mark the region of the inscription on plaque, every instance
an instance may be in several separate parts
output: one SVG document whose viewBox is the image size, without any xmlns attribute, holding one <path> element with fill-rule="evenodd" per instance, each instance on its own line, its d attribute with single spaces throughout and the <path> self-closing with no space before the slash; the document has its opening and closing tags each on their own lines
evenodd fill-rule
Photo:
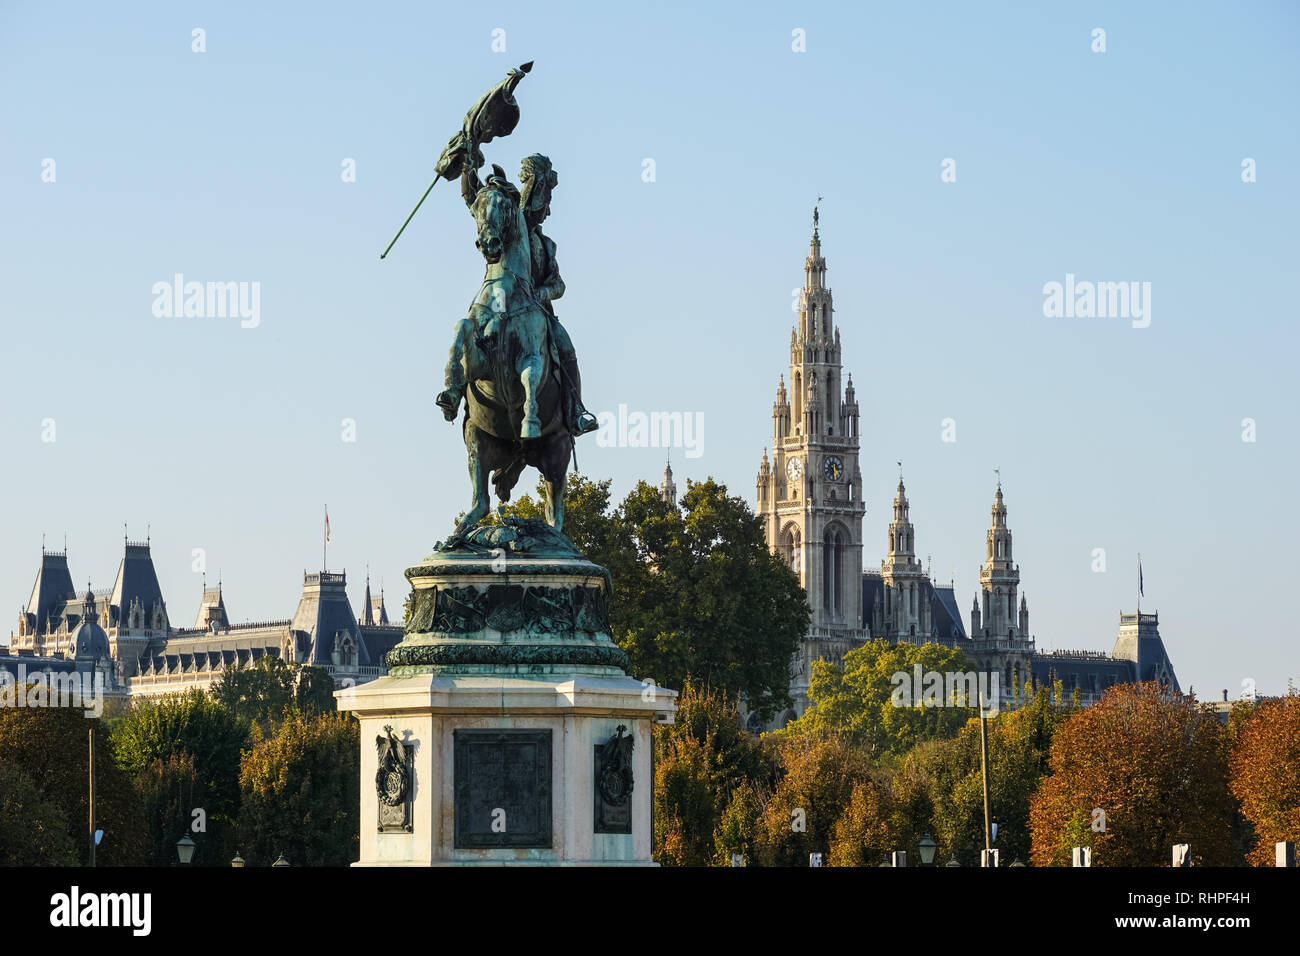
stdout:
<svg viewBox="0 0 1300 956">
<path fill-rule="evenodd" d="M 454 845 L 461 849 L 504 847 L 527 848 L 550 848 L 552 844 L 552 805 L 551 778 L 552 732 L 548 730 L 455 730 L 453 739 L 455 808 Z"/>
</svg>

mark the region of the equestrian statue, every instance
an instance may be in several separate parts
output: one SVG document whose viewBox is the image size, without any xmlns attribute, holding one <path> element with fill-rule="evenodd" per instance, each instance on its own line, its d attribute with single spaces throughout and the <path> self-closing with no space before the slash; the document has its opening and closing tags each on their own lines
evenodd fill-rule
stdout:
<svg viewBox="0 0 1300 956">
<path fill-rule="evenodd" d="M 462 426 L 473 492 L 472 504 L 447 545 L 468 537 L 489 511 L 488 476 L 500 502 L 506 502 L 526 466 L 539 469 L 544 482 L 546 523 L 559 533 L 563 525 L 565 480 L 576 437 L 597 429 L 597 420 L 582 404 L 580 372 L 571 338 L 557 318 L 552 303 L 566 291 L 556 261 L 556 243 L 542 231 L 558 176 L 549 158 L 537 153 L 523 158 L 517 187 L 497 164 L 482 182 L 477 173 L 486 163 L 479 146 L 513 131 L 520 116 L 513 92 L 532 66 L 531 62 L 514 69 L 475 104 L 440 156 L 426 197 L 438 179 L 460 180 L 462 196 L 475 220 L 476 244 L 486 263 L 482 284 L 465 317 L 456 323 L 442 391 L 435 400 L 447 421 L 454 421 L 464 407 Z"/>
</svg>

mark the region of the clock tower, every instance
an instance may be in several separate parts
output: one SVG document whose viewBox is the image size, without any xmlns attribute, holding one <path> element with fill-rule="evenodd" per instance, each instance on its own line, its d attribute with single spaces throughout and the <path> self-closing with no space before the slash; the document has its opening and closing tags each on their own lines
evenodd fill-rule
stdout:
<svg viewBox="0 0 1300 956">
<path fill-rule="evenodd" d="M 831 290 L 826 284 L 826 262 L 821 253 L 818 210 L 814 210 L 812 235 L 798 307 L 798 320 L 791 333 L 789 383 L 781 375 L 773 408 L 772 458 L 764 451 L 757 481 L 757 514 L 763 519 L 768 546 L 783 558 L 800 579 L 812 610 L 810 629 L 792 663 L 790 692 L 798 715 L 805 710 L 812 661 L 821 658 L 837 661 L 848 651 L 867 639 L 862 610 L 862 529 L 865 510 L 859 464 L 859 412 L 851 377 L 843 382 L 840 336 L 834 322 Z"/>
</svg>

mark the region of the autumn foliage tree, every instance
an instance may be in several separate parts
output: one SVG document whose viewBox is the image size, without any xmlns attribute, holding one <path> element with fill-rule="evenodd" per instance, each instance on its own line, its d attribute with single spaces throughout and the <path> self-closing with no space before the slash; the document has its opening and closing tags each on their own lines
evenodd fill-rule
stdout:
<svg viewBox="0 0 1300 956">
<path fill-rule="evenodd" d="M 781 775 L 763 809 L 757 825 L 756 861 L 764 865 L 789 866 L 807 866 L 811 852 L 828 852 L 835 837 L 837 824 L 850 806 L 856 789 L 870 781 L 872 766 L 862 749 L 854 746 L 845 737 L 830 735 L 803 735 L 781 739 L 773 737 L 770 744 L 778 749 L 781 766 Z M 842 828 L 839 836 L 842 841 L 845 836 Z"/>
<path fill-rule="evenodd" d="M 654 844 L 655 860 L 665 865 L 705 866 L 714 860 L 715 834 L 733 794 L 766 776 L 765 761 L 756 739 L 740 728 L 735 699 L 715 690 L 686 683 L 679 698 L 674 724 L 655 727 Z"/>
<path fill-rule="evenodd" d="M 1267 866 L 1274 863 L 1275 843 L 1285 841 L 1300 841 L 1300 695 L 1292 694 L 1283 698 L 1261 702 L 1241 728 L 1230 758 L 1232 792 L 1240 804 L 1242 813 L 1253 828 L 1257 842 L 1246 858 L 1254 865 Z"/>
<path fill-rule="evenodd" d="M 1227 782 L 1228 757 L 1227 736 L 1216 715 L 1200 706 L 1194 698 L 1173 694 L 1155 682 L 1110 688 L 1098 703 L 1073 715 L 1056 729 L 1050 748 L 1051 773 L 1030 801 L 1033 864 L 1038 865 L 1069 865 L 1073 845 L 1091 845 L 1093 866 L 1168 866 L 1173 844 L 1190 843 L 1192 855 L 1203 865 L 1233 865 L 1232 832 L 1233 805 Z"/>
<path fill-rule="evenodd" d="M 294 866 L 347 866 L 359 858 L 360 753 L 359 724 L 350 714 L 336 713 L 310 717 L 291 711 L 270 737 L 258 743 L 243 756 L 239 778 L 242 794 L 238 833 L 243 854 L 253 865 L 270 865 L 282 854 Z"/>
</svg>

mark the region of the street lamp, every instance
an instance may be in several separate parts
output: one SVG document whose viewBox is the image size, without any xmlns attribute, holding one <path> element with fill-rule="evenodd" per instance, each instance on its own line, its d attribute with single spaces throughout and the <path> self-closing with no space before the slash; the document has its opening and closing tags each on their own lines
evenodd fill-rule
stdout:
<svg viewBox="0 0 1300 956">
<path fill-rule="evenodd" d="M 231 867 L 245 867 L 245 861 L 237 850 L 236 856 L 231 860 Z"/>
<path fill-rule="evenodd" d="M 934 860 L 938 845 L 927 833 L 920 841 L 918 845 L 919 854 L 922 865 L 931 865 Z"/>
<path fill-rule="evenodd" d="M 186 866 L 191 863 L 196 847 L 196 845 L 187 832 L 177 841 L 176 846 L 179 861 L 182 866 Z"/>
<path fill-rule="evenodd" d="M 281 853 L 276 861 L 272 865 L 272 867 L 288 867 L 292 865 L 285 859 L 283 854 Z"/>
<path fill-rule="evenodd" d="M 954 856 L 945 866 L 948 867 L 960 867 L 961 865 Z"/>
</svg>

